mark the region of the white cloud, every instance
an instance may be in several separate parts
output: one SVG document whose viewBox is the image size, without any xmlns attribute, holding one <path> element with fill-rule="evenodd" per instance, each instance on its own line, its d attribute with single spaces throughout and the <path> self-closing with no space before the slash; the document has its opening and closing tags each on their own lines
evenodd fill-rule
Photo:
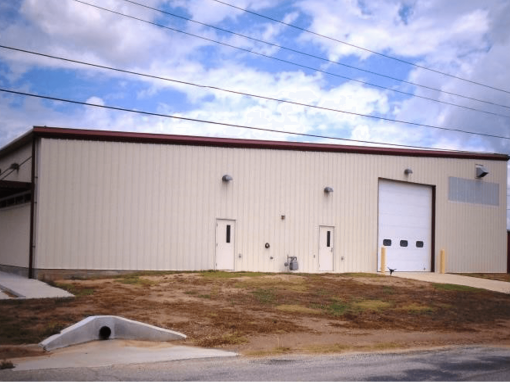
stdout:
<svg viewBox="0 0 510 382">
<path fill-rule="evenodd" d="M 446 2 L 439 0 L 410 2 L 412 1 L 387 0 L 368 2 L 345 0 L 326 0 L 319 2 L 312 0 L 301 0 L 298 4 L 300 10 L 313 18 L 309 30 L 375 51 L 386 52 L 406 57 L 417 57 L 425 55 L 437 55 L 436 59 L 448 56 L 453 60 L 465 49 L 465 45 L 479 49 L 486 47 L 484 36 L 488 29 L 488 15 L 486 10 L 477 8 L 481 4 L 473 0 L 458 2 Z M 333 60 L 351 53 L 366 59 L 371 53 L 309 34 L 303 34 L 302 39 L 321 45 Z M 402 14 L 403 9 L 409 14 L 406 18 Z"/>
<path fill-rule="evenodd" d="M 97 10 L 75 2 L 25 0 L 21 9 L 21 18 L 10 23 L 3 22 L 0 31 L 3 43 L 75 58 L 192 82 L 365 114 L 371 113 L 434 125 L 459 127 L 475 131 L 492 131 L 507 135 L 509 122 L 414 98 L 392 101 L 393 93 L 352 83 L 334 86 L 322 74 L 306 74 L 299 70 L 271 71 L 244 60 L 248 55 L 188 37 Z M 427 65 L 499 86 L 510 82 L 508 71 L 510 46 L 506 27 L 509 21 L 508 3 L 491 0 L 482 8 L 477 1 L 445 2 L 437 0 L 421 2 L 389 0 L 378 2 L 303 0 L 283 16 L 286 22 L 297 22 L 300 12 L 312 17 L 311 29 L 357 44 L 409 58 L 418 57 Z M 180 115 L 220 121 L 307 132 L 316 132 L 423 146 L 483 149 L 508 152 L 507 142 L 482 139 L 335 113 L 253 99 L 231 94 L 153 80 L 144 80 L 148 85 L 135 92 L 138 100 L 154 100 L 164 88 L 171 87 L 185 94 L 178 104 L 188 103 Z M 67 116 L 40 103 L 38 118 L 45 121 L 32 121 L 14 107 L 4 112 L 23 122 L 25 127 L 42 123 L 75 127 L 78 120 L 81 127 L 176 132 L 190 131 L 197 134 L 219 134 L 226 131 L 231 136 L 270 137 L 265 133 L 243 132 L 230 128 L 206 128 L 202 125 L 127 115 L 101 110 L 84 109 L 76 115 Z M 177 2 L 188 15 L 201 21 L 219 25 L 223 22 L 235 23 L 234 29 L 258 38 L 277 41 L 287 31 L 286 27 L 250 16 L 251 24 L 245 23 L 247 15 L 221 4 L 194 0 Z M 411 81 L 510 105 L 509 95 L 477 87 L 415 68 L 408 76 Z M 10 63 L 9 81 L 20 81 L 30 87 L 23 76 L 32 67 L 77 67 L 69 64 L 0 51 L 3 59 Z M 310 43 L 321 46 L 332 58 L 354 53 L 364 58 L 369 54 L 302 33 L 300 50 L 310 51 Z M 207 36 L 271 54 L 278 50 L 187 23 L 188 30 L 198 31 Z M 155 21 L 173 23 L 155 12 L 117 1 L 95 1 L 96 4 Z M 98 84 L 98 78 L 119 77 L 127 83 L 135 77 L 101 71 L 101 77 L 92 69 L 76 69 L 76 73 Z M 236 1 L 240 7 L 265 11 L 275 6 L 274 1 Z M 477 103 L 418 89 L 417 94 L 472 106 Z M 175 112 L 174 100 L 157 99 L 155 109 Z M 117 88 L 101 98 L 112 104 L 117 98 L 126 96 L 124 88 Z M 165 2 L 153 0 L 146 4 L 161 8 Z"/>
</svg>

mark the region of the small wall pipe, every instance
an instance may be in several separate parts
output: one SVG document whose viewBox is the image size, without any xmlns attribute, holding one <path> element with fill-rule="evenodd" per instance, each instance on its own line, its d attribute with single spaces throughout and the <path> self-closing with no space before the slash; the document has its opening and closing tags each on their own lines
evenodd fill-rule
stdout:
<svg viewBox="0 0 510 382">
<path fill-rule="evenodd" d="M 386 249 L 383 245 L 383 247 L 381 247 L 381 252 L 380 267 L 380 271 L 382 274 L 386 274 Z"/>
</svg>

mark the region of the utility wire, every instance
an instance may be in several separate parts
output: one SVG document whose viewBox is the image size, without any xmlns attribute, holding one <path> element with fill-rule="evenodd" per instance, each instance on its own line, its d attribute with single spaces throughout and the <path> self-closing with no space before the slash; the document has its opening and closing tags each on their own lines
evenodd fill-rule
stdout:
<svg viewBox="0 0 510 382">
<path fill-rule="evenodd" d="M 148 9 L 153 10 L 172 17 L 177 18 L 214 29 L 222 32 L 227 33 L 254 41 L 260 43 L 266 44 L 273 47 L 324 61 L 330 63 L 367 73 L 411 85 L 423 88 L 441 93 L 455 96 L 474 101 L 506 108 L 510 109 L 510 106 L 504 105 L 489 101 L 483 100 L 477 98 L 466 96 L 460 94 L 439 89 L 398 78 L 376 72 L 340 62 L 332 60 L 319 56 L 263 40 L 229 30 L 209 24 L 192 19 L 170 12 L 143 4 L 137 2 L 132 0 L 121 0 Z"/>
<path fill-rule="evenodd" d="M 459 129 L 446 128 L 432 125 L 423 124 L 401 120 L 387 118 L 385 117 L 342 110 L 319 106 L 293 101 L 270 97 L 249 93 L 211 86 L 205 85 L 148 74 L 97 64 L 66 58 L 51 55 L 17 48 L 0 45 L 0 48 L 6 49 L 63 61 L 117 72 L 170 82 L 207 89 L 256 98 L 282 103 L 290 104 L 304 107 L 356 116 L 405 124 L 416 126 L 439 129 L 465 133 L 471 134 L 484 135 L 501 138 L 502 137 L 489 135 L 482 133 L 471 132 Z"/>
<path fill-rule="evenodd" d="M 264 54 L 247 49 L 239 47 L 212 39 L 187 32 L 143 19 L 89 3 L 81 0 L 73 0 L 73 1 L 101 10 L 115 14 L 159 27 L 214 43 L 225 46 L 252 54 L 260 56 L 281 62 L 299 67 L 326 74 L 332 76 L 363 84 L 374 87 L 406 95 L 423 99 L 434 102 L 462 108 L 474 111 L 506 118 L 510 118 L 510 116 L 492 112 L 444 101 L 439 100 L 402 91 L 390 88 L 360 80 L 355 79 L 316 68 L 300 64 Z"/>
<path fill-rule="evenodd" d="M 509 139 L 505 137 L 495 136 L 489 134 L 472 132 L 460 129 L 440 127 L 432 125 L 424 124 L 372 115 L 324 107 L 287 100 L 264 96 L 243 92 L 206 85 L 198 84 L 190 82 L 136 72 L 118 68 L 71 59 L 65 58 L 27 50 L 0 45 L 1 48 L 7 49 L 49 58 L 61 60 L 67 62 L 79 64 L 128 74 L 171 82 L 202 88 L 214 90 L 245 96 L 283 103 L 291 104 L 304 107 L 340 113 L 362 117 L 375 119 L 423 127 L 439 129 L 464 133 L 470 134 L 483 135 L 493 137 Z"/>
<path fill-rule="evenodd" d="M 31 159 L 32 158 L 31 156 L 27 158 L 27 159 L 20 163 L 18 168 L 13 169 L 8 173 L 0 179 L 0 181 L 5 179 L 11 174 L 15 171 L 19 171 L 19 168 Z"/>
<path fill-rule="evenodd" d="M 124 108 L 106 105 L 102 105 L 67 99 L 41 95 L 0 88 L 0 92 L 1 92 L 49 100 L 99 108 L 124 112 L 181 120 L 208 124 L 239 128 L 260 131 L 275 133 L 280 133 L 290 135 L 343 141 L 361 143 L 379 145 L 384 145 L 401 147 L 428 150 L 432 150 L 432 148 L 399 144 L 367 141 L 336 137 L 318 135 L 314 134 L 292 132 L 281 130 L 254 127 L 250 126 L 212 121 L 178 116 Z M 447 149 L 436 149 L 447 152 L 464 152 L 462 151 Z"/>
<path fill-rule="evenodd" d="M 380 142 L 372 142 L 368 141 L 334 137 L 311 134 L 292 132 L 281 130 L 254 127 L 242 125 L 206 120 L 192 118 L 151 112 L 140 110 L 136 110 L 119 107 L 95 104 L 79 101 L 49 96 L 45 96 L 32 93 L 17 91 L 9 89 L 0 88 L 1 92 L 49 100 L 70 103 L 80 105 L 91 106 L 106 109 L 140 114 L 175 119 L 217 125 L 254 130 L 300 136 L 337 140 L 374 144 L 424 149 L 431 149 L 425 147 L 413 146 Z M 453 129 L 404 121 L 395 120 L 356 113 L 346 112 L 349 114 L 388 121 L 412 125 L 462 133 L 466 134 L 510 140 L 510 138 L 491 134 L 473 132 L 457 129 Z"/>
<path fill-rule="evenodd" d="M 310 34 L 333 41 L 358 49 L 377 55 L 422 69 L 456 79 L 494 90 L 510 94 L 510 91 L 498 88 L 485 84 L 464 78 L 434 69 L 430 68 L 408 61 L 391 56 L 356 45 L 347 42 L 342 40 L 318 33 L 302 27 L 276 19 L 270 17 L 241 7 L 239 7 L 221 0 L 211 0 L 216 2 L 259 17 L 267 19 Z"/>
</svg>

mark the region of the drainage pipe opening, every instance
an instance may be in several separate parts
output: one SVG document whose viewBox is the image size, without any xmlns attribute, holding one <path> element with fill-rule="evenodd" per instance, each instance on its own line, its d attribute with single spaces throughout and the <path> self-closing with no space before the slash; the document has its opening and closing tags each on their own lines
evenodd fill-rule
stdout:
<svg viewBox="0 0 510 382">
<path fill-rule="evenodd" d="M 111 329 L 107 326 L 102 326 L 99 331 L 99 338 L 102 340 L 108 340 L 111 334 Z"/>
</svg>

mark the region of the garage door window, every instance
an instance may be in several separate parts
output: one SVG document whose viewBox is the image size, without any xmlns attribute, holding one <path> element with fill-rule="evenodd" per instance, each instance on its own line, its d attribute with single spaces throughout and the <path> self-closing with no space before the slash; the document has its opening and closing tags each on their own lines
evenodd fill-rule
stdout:
<svg viewBox="0 0 510 382">
<path fill-rule="evenodd" d="M 388 247 L 392 245 L 392 243 L 391 239 L 384 239 L 383 241 L 383 245 Z"/>
<path fill-rule="evenodd" d="M 408 241 L 406 240 L 401 240 L 400 242 L 400 246 L 403 247 L 408 247 Z"/>
<path fill-rule="evenodd" d="M 423 248 L 424 246 L 424 242 L 422 241 L 417 241 L 416 243 L 416 247 L 419 248 Z"/>
</svg>

